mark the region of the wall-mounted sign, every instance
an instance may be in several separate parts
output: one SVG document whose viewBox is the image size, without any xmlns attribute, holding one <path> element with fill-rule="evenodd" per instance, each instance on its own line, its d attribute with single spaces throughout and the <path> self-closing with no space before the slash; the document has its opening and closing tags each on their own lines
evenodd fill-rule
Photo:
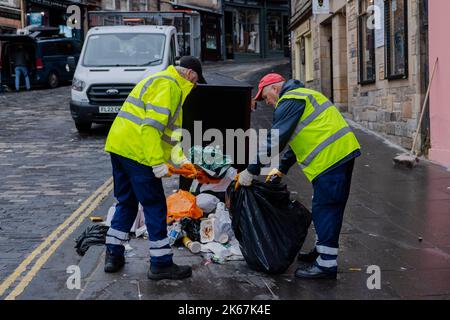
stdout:
<svg viewBox="0 0 450 320">
<path fill-rule="evenodd" d="M 330 5 L 329 0 L 313 0 L 313 13 L 314 15 L 319 14 L 329 14 L 330 12 Z"/>
<path fill-rule="evenodd" d="M 29 20 L 29 24 L 32 25 L 42 25 L 42 20 L 43 16 L 42 16 L 41 12 L 37 13 L 30 13 Z"/>
</svg>

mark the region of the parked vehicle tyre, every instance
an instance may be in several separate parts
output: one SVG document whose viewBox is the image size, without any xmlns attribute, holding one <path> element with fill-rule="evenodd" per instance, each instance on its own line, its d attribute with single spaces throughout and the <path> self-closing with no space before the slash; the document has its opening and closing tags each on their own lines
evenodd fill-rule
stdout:
<svg viewBox="0 0 450 320">
<path fill-rule="evenodd" d="M 58 75 L 54 72 L 50 72 L 49 77 L 48 75 L 47 83 L 48 87 L 53 89 L 58 87 L 59 85 L 59 79 Z"/>
<path fill-rule="evenodd" d="M 86 133 L 90 131 L 92 124 L 91 122 L 75 122 L 75 125 L 79 133 Z"/>
</svg>

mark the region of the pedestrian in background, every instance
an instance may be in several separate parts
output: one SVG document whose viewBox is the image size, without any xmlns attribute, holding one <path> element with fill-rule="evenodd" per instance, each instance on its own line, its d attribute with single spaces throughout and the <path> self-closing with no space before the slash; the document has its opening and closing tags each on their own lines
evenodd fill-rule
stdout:
<svg viewBox="0 0 450 320">
<path fill-rule="evenodd" d="M 17 93 L 20 88 L 20 82 L 21 74 L 23 74 L 25 81 L 27 91 L 31 89 L 29 76 L 28 69 L 29 59 L 29 55 L 25 48 L 21 43 L 15 47 L 14 52 L 14 56 L 15 78 L 15 86 Z"/>
</svg>

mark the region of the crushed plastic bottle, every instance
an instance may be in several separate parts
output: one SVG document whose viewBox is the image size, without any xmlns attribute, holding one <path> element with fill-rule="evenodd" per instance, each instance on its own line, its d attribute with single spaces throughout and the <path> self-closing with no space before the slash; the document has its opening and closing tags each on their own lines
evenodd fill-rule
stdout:
<svg viewBox="0 0 450 320">
<path fill-rule="evenodd" d="M 168 226 L 168 233 L 169 243 L 172 247 L 174 245 L 176 241 L 180 238 L 182 234 L 182 230 L 181 225 L 179 222 L 180 221 L 175 221 L 175 222 Z"/>
<path fill-rule="evenodd" d="M 226 243 L 234 238 L 234 232 L 232 231 L 231 220 L 229 213 L 226 209 L 225 204 L 221 202 L 217 204 L 217 205 L 214 217 L 214 241 L 222 243 Z"/>
</svg>

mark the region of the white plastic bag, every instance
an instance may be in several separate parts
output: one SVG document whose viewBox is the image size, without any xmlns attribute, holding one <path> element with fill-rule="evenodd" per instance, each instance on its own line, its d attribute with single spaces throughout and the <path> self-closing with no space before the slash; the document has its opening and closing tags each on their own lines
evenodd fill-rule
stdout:
<svg viewBox="0 0 450 320">
<path fill-rule="evenodd" d="M 199 208 L 203 210 L 204 213 L 209 213 L 213 212 L 216 208 L 217 204 L 221 201 L 215 196 L 210 194 L 202 193 L 196 196 L 196 203 Z"/>
</svg>

